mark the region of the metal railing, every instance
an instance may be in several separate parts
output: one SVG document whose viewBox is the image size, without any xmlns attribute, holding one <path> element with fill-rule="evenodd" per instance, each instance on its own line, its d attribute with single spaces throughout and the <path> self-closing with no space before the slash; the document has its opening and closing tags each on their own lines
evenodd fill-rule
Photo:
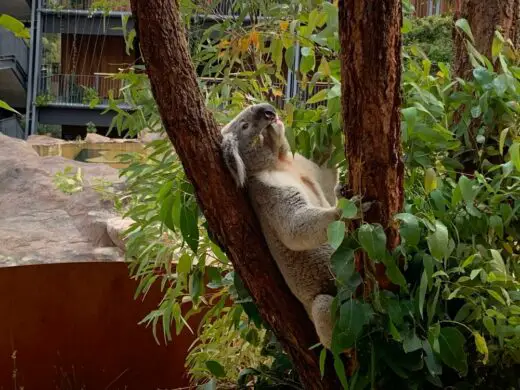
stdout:
<svg viewBox="0 0 520 390">
<path fill-rule="evenodd" d="M 59 11 L 60 10 L 93 10 L 98 8 L 96 0 L 43 0 L 43 8 Z M 214 15 L 232 15 L 236 13 L 233 10 L 233 6 L 236 0 L 221 0 L 215 6 L 216 1 L 212 3 L 205 0 L 201 0 L 194 2 L 203 10 L 205 10 Z M 130 0 L 111 0 L 103 2 L 103 7 L 113 11 L 130 11 Z"/>
<path fill-rule="evenodd" d="M 328 83 L 318 82 L 313 87 L 309 92 L 309 88 L 303 88 L 300 82 L 298 82 L 297 96 L 297 100 L 302 102 L 306 102 L 313 96 L 320 91 L 328 89 L 332 87 L 332 85 Z M 317 103 L 306 104 L 306 108 L 316 108 L 321 105 L 326 105 L 326 101 L 322 101 Z"/>
<path fill-rule="evenodd" d="M 23 139 L 25 135 L 24 136 L 24 131 L 20 124 L 20 123 L 16 117 L 12 116 L 4 119 L 0 119 L 0 133 L 11 137 Z"/>
<path fill-rule="evenodd" d="M 29 48 L 26 42 L 22 39 L 17 37 L 9 31 L 6 30 L 0 27 L 0 59 L 14 59 L 17 63 L 20 69 L 26 76 L 27 74 L 28 66 Z"/>
<path fill-rule="evenodd" d="M 96 0 L 43 0 L 43 8 L 57 11 L 64 10 L 93 10 L 98 9 Z M 200 0 L 195 2 L 201 9 L 206 10 L 212 14 L 219 15 L 233 15 L 233 5 L 235 0 L 220 0 L 217 5 L 213 5 L 216 1 L 212 4 L 205 0 Z M 119 11 L 126 11 L 130 12 L 130 0 L 110 0 L 102 2 L 104 10 Z"/>
<path fill-rule="evenodd" d="M 229 16 L 237 14 L 237 13 L 233 11 L 233 6 L 236 0 L 220 0 L 215 6 L 216 1 L 212 2 L 208 2 L 207 0 L 199 0 L 194 2 L 203 10 L 207 12 L 208 14 L 225 16 Z"/>
<path fill-rule="evenodd" d="M 105 75 L 87 75 L 65 74 L 58 74 L 48 75 L 42 74 L 39 92 L 36 103 L 38 105 L 44 105 L 49 103 L 66 104 L 78 104 L 89 105 L 93 100 L 98 105 L 108 105 L 110 93 L 114 99 L 120 97 L 120 90 L 123 85 L 123 81 L 115 79 Z"/>
<path fill-rule="evenodd" d="M 94 10 L 98 8 L 95 0 L 43 0 L 42 6 L 47 9 L 59 11 L 62 10 L 79 10 L 83 11 Z M 125 11 L 130 12 L 130 0 L 110 0 L 103 2 L 103 7 L 109 8 L 109 10 L 114 11 Z"/>
<path fill-rule="evenodd" d="M 123 80 L 118 80 L 102 74 L 92 75 L 58 74 L 48 75 L 42 73 L 41 84 L 36 102 L 37 106 L 52 103 L 78 105 L 76 104 L 89 105 L 94 99 L 97 105 L 108 105 L 110 95 L 114 98 L 120 97 L 120 91 L 123 86 Z M 332 85 L 325 83 L 317 83 L 310 92 L 307 88 L 302 88 L 299 84 L 297 95 L 292 99 L 297 102 L 303 104 L 308 108 L 314 108 L 327 103 L 321 102 L 310 104 L 305 103 L 308 99 L 321 90 L 328 89 Z M 273 84 L 271 90 L 266 92 L 264 97 L 278 108 L 283 109 L 286 101 L 284 94 L 276 96 L 273 92 L 275 88 L 285 93 L 284 86 L 279 84 Z M 220 78 L 199 78 L 202 87 L 209 87 L 220 83 L 224 80 Z"/>
<path fill-rule="evenodd" d="M 325 100 L 317 103 L 306 104 L 307 100 L 320 91 L 328 89 L 332 87 L 330 83 L 317 82 L 311 90 L 302 87 L 300 82 L 298 82 L 297 92 L 293 99 L 296 103 L 302 104 L 309 109 L 315 109 L 321 105 L 326 105 Z M 272 88 L 264 93 L 264 98 L 278 108 L 282 110 L 285 106 L 286 99 L 284 86 L 278 83 L 273 83 Z M 213 86 L 220 83 L 224 80 L 220 78 L 198 78 L 203 88 Z M 282 95 L 277 96 L 273 93 L 274 89 L 282 90 Z"/>
</svg>

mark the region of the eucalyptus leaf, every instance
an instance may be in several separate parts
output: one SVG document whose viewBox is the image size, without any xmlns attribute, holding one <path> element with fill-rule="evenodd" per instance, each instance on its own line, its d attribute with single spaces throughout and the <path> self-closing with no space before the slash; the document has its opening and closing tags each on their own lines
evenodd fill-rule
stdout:
<svg viewBox="0 0 520 390">
<path fill-rule="evenodd" d="M 445 258 L 447 251 L 449 243 L 449 234 L 447 229 L 445 225 L 440 221 L 435 221 L 435 231 L 427 237 L 427 241 L 430 252 L 434 258 L 440 260 Z"/>
<path fill-rule="evenodd" d="M 367 253 L 369 257 L 373 260 L 382 260 L 386 258 L 387 251 L 386 248 L 387 240 L 386 235 L 381 225 L 377 224 L 363 224 L 358 230 L 358 239 L 362 247 Z"/>
<path fill-rule="evenodd" d="M 456 327 L 445 327 L 440 330 L 439 340 L 440 356 L 442 361 L 448 366 L 456 370 L 462 375 L 466 375 L 468 369 L 467 356 L 464 348 L 465 344 L 465 339 L 462 333 Z"/>
<path fill-rule="evenodd" d="M 342 221 L 336 221 L 331 223 L 328 227 L 327 231 L 328 241 L 331 246 L 335 249 L 339 248 L 339 247 L 343 241 L 345 234 L 345 223 Z"/>
</svg>

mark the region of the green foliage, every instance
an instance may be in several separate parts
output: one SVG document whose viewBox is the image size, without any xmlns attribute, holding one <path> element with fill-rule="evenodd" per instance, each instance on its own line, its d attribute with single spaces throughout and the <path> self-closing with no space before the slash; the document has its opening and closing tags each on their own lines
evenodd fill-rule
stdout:
<svg viewBox="0 0 520 390">
<path fill-rule="evenodd" d="M 28 29 L 24 26 L 22 22 L 15 18 L 9 15 L 5 14 L 0 14 L 0 28 L 3 28 L 13 33 L 17 37 L 26 39 L 30 38 L 30 33 Z M 6 110 L 21 115 L 20 113 L 4 101 L 0 99 L 0 109 Z"/>
<path fill-rule="evenodd" d="M 35 102 L 36 106 L 40 106 L 39 107 L 43 106 L 47 106 L 47 105 L 55 100 L 55 98 L 53 95 L 49 94 L 41 94 L 37 96 L 36 95 Z"/>
<path fill-rule="evenodd" d="M 19 115 L 21 115 L 20 113 L 4 101 L 2 100 L 0 100 L 0 109 L 1 109 L 13 112 Z"/>
<path fill-rule="evenodd" d="M 198 341 L 191 352 L 186 363 L 194 380 L 203 382 L 213 376 L 221 382 L 226 381 L 232 386 L 243 371 L 250 367 L 268 366 L 273 363 L 273 358 L 262 353 L 263 348 L 262 341 L 267 337 L 265 329 L 257 329 L 254 324 L 249 325 L 245 314 L 240 305 L 222 308 L 221 316 L 210 323 L 204 324 Z"/>
<path fill-rule="evenodd" d="M 30 39 L 30 34 L 29 29 L 26 28 L 22 22 L 15 18 L 9 15 L 5 14 L 0 14 L 0 27 L 5 29 L 13 33 L 17 37 L 26 39 Z"/>
<path fill-rule="evenodd" d="M 359 353 L 360 369 L 351 380 L 351 387 L 404 388 L 423 388 L 451 386 L 473 388 L 516 388 L 515 372 L 520 365 L 520 337 L 519 318 L 520 283 L 517 278 L 520 255 L 520 174 L 517 149 L 520 145 L 517 103 L 520 93 L 515 51 L 498 33 L 493 46 L 497 48 L 492 59 L 486 59 L 468 42 L 470 56 L 475 68 L 472 80 L 452 80 L 448 68 L 440 62 L 437 76 L 431 76 L 429 59 L 413 45 L 405 50 L 403 140 L 407 158 L 406 197 L 404 212 L 395 216 L 400 223 L 401 243 L 391 254 L 386 248 L 386 236 L 380 226 L 365 224 L 346 235 L 339 247 L 336 240 L 331 241 L 338 249 L 331 260 L 338 284 L 337 308 L 334 346 L 338 351 L 355 345 Z M 399 294 L 376 289 L 364 300 L 353 296 L 361 281 L 355 275 L 354 254 L 361 250 L 365 251 L 373 262 L 384 263 L 390 280 L 401 287 Z M 479 122 L 477 151 L 466 140 L 471 136 L 472 120 L 486 118 Z M 476 160 L 477 170 L 461 175 Z M 463 158 L 465 152 L 474 155 L 474 159 Z M 467 29 L 466 23 L 459 22 L 460 29 Z M 458 119 L 455 112 L 463 112 Z M 368 280 L 376 279 L 368 273 Z"/>
<path fill-rule="evenodd" d="M 55 138 L 61 138 L 62 131 L 61 129 L 61 125 L 53 125 L 43 124 L 39 123 L 38 126 L 37 130 L 37 134 L 42 135 L 48 135 Z"/>
<path fill-rule="evenodd" d="M 61 62 L 61 34 L 46 34 L 42 38 L 42 42 L 44 49 L 44 56 L 46 64 L 55 64 Z"/>
<path fill-rule="evenodd" d="M 452 36 L 453 20 L 451 15 L 442 16 L 437 15 L 420 18 L 410 18 L 409 23 L 406 27 L 403 42 L 404 46 L 413 44 L 418 46 L 427 56 L 435 68 L 438 63 L 451 64 L 453 53 L 453 43 Z"/>
<path fill-rule="evenodd" d="M 88 123 L 87 121 L 86 127 L 87 133 L 97 133 L 97 129 L 94 123 L 90 121 Z"/>
<path fill-rule="evenodd" d="M 468 43 L 475 70 L 471 80 L 454 79 L 445 63 L 437 61 L 438 72 L 432 73 L 433 62 L 411 38 L 403 51 L 403 81 L 402 138 L 406 161 L 406 203 L 401 213 L 395 216 L 400 225 L 401 243 L 392 253 L 386 249 L 386 236 L 381 226 L 365 224 L 355 231 L 347 231 L 345 220 L 329 227 L 329 238 L 336 251 L 331 260 L 339 291 L 335 301 L 334 356 L 349 347 L 357 348 L 361 368 L 347 381 L 341 361 L 334 358 L 334 365 L 345 387 L 355 388 L 514 387 L 515 370 L 520 362 L 519 345 L 520 292 L 517 279 L 519 254 L 520 162 L 518 115 L 519 75 L 516 52 L 497 33 L 492 59 L 485 59 Z M 195 379 L 209 389 L 236 380 L 241 384 L 253 383 L 257 389 L 278 386 L 298 387 L 286 355 L 265 330 L 255 306 L 219 246 L 212 240 L 180 163 L 168 141 L 162 140 L 148 144 L 145 155 L 127 154 L 122 159 L 130 165 L 121 171 L 128 183 L 120 202 L 126 214 L 136 221 L 128 231 L 127 255 L 132 275 L 140 281 L 136 296 L 146 293 L 152 285 L 159 284 L 165 296 L 160 305 L 142 321 L 151 325 L 158 342 L 157 327 L 162 327 L 164 341 L 172 340 L 171 327 L 179 334 L 194 313 L 203 312 L 198 345 L 193 348 L 187 363 Z M 219 124 L 226 123 L 247 104 L 268 100 L 279 105 L 292 149 L 321 162 L 327 160 L 345 170 L 340 109 L 338 18 L 336 5 L 319 1 L 303 6 L 300 2 L 272 3 L 262 11 L 271 17 L 244 27 L 241 20 L 248 12 L 249 1 L 236 7 L 241 17 L 224 21 L 191 35 L 192 56 L 202 76 L 200 87 Z M 133 136 L 145 128 L 164 133 L 145 74 L 131 72 L 115 76 L 126 81 L 121 100 L 111 100 L 109 109 L 117 113 L 112 126 Z M 401 288 L 398 294 L 374 289 L 365 299 L 353 295 L 362 282 L 353 260 L 361 249 L 374 261 L 385 265 L 389 279 Z M 302 94 L 282 100 L 286 83 L 285 65 L 297 72 Z M 354 200 L 341 200 L 344 220 L 361 217 Z M 264 332 L 272 349 L 269 358 L 256 355 Z M 293 58 L 298 42 L 303 58 L 298 67 Z M 127 113 L 116 105 L 122 100 L 135 109 Z M 195 11 L 192 2 L 181 2 L 187 13 Z M 235 358 L 228 355 L 238 347 L 244 352 Z M 322 352 L 319 361 L 323 368 L 327 355 Z"/>
<path fill-rule="evenodd" d="M 89 105 L 90 108 L 93 108 L 99 104 L 100 100 L 97 89 L 92 87 L 82 86 L 80 87 L 83 89 L 82 96 L 82 100 L 83 104 Z"/>
<path fill-rule="evenodd" d="M 82 171 L 79 166 L 75 172 L 73 166 L 65 166 L 64 170 L 56 172 L 53 178 L 53 182 L 56 187 L 60 190 L 68 194 L 72 194 L 83 190 L 83 178 Z"/>
</svg>

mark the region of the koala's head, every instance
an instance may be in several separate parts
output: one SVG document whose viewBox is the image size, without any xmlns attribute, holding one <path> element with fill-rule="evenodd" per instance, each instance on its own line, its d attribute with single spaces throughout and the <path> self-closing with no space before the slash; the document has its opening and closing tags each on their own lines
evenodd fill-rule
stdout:
<svg viewBox="0 0 520 390">
<path fill-rule="evenodd" d="M 221 146 L 226 164 L 239 187 L 244 187 L 247 175 L 273 167 L 280 155 L 289 152 L 289 147 L 285 135 L 285 129 L 274 108 L 271 104 L 263 103 L 250 106 L 245 109 L 221 130 L 223 137 Z"/>
</svg>

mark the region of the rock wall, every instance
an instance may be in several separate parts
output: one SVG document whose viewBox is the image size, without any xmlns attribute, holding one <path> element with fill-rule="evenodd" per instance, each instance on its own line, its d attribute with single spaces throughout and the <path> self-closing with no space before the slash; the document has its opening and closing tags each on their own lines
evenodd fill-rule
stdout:
<svg viewBox="0 0 520 390">
<path fill-rule="evenodd" d="M 124 245 L 119 236 L 120 231 L 128 226 L 132 221 L 121 219 L 115 212 L 110 201 L 103 200 L 101 196 L 89 186 L 95 178 L 102 178 L 118 185 L 122 184 L 117 170 L 105 164 L 83 163 L 59 157 L 40 157 L 28 142 L 0 134 L 0 267 L 13 265 L 86 261 L 122 261 L 124 257 L 122 249 Z M 81 167 L 85 186 L 83 191 L 68 195 L 56 188 L 53 179 L 56 172 L 63 170 L 66 166 Z M 110 220 L 111 228 L 107 228 Z"/>
</svg>

